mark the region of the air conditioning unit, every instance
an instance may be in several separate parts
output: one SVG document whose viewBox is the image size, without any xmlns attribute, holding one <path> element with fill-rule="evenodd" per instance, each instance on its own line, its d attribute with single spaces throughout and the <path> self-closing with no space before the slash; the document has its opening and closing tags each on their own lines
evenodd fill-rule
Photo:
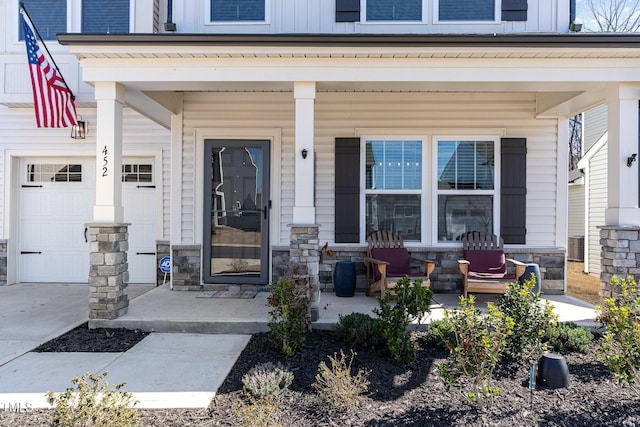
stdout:
<svg viewBox="0 0 640 427">
<path fill-rule="evenodd" d="M 584 236 L 573 236 L 569 237 L 568 260 L 572 261 L 576 261 L 583 262 L 584 260 Z"/>
</svg>

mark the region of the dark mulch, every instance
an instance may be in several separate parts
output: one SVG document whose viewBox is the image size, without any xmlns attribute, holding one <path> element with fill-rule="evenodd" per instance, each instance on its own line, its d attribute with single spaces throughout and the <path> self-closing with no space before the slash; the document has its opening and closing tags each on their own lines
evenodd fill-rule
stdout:
<svg viewBox="0 0 640 427">
<path fill-rule="evenodd" d="M 137 330 L 130 330 L 122 328 L 112 329 L 99 328 L 89 329 L 87 322 L 62 335 L 47 342 L 41 345 L 34 350 L 36 352 L 124 352 L 130 349 L 150 333 Z"/>
<path fill-rule="evenodd" d="M 588 355 L 574 354 L 566 355 L 571 377 L 571 384 L 568 388 L 555 390 L 539 389 L 530 394 L 528 387 L 529 365 L 500 366 L 494 374 L 495 383 L 501 390 L 492 407 L 485 412 L 476 410 L 460 393 L 453 390 L 447 391 L 436 367 L 446 359 L 446 353 L 427 345 L 422 334 L 414 335 L 420 345 L 416 361 L 407 367 L 395 365 L 382 351 L 358 350 L 352 368 L 369 370 L 370 394 L 359 408 L 346 414 L 331 414 L 310 385 L 314 382 L 319 361 L 346 347 L 329 332 L 315 331 L 309 335 L 302 352 L 286 359 L 273 349 L 266 334 L 256 334 L 251 340 L 212 402 L 209 410 L 140 410 L 143 426 L 234 426 L 239 424 L 236 412 L 239 403 L 243 398 L 241 377 L 259 362 L 278 361 L 288 366 L 295 376 L 290 392 L 279 407 L 281 424 L 287 426 L 518 426 L 640 426 L 640 398 L 634 391 L 618 384 L 597 357 L 595 343 Z M 0 426 L 46 426 L 51 418 L 50 412 L 40 411 L 13 414 L 0 411 Z"/>
</svg>

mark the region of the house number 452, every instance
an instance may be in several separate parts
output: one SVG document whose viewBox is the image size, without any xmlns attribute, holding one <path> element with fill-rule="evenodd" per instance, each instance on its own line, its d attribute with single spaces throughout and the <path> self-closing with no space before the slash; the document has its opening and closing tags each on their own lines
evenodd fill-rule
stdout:
<svg viewBox="0 0 640 427">
<path fill-rule="evenodd" d="M 104 154 L 103 160 L 102 171 L 102 177 L 107 177 L 108 175 L 108 160 L 107 156 L 108 152 L 107 146 L 105 145 L 102 151 L 103 156 Z"/>
</svg>

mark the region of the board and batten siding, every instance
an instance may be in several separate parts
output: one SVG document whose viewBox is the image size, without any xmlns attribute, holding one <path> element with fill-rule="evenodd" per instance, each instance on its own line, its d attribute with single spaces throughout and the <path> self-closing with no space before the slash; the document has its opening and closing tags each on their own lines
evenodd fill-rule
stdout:
<svg viewBox="0 0 640 427">
<path fill-rule="evenodd" d="M 428 136 L 461 133 L 510 137 L 523 137 L 527 139 L 527 246 L 555 246 L 555 229 L 557 176 L 557 121 L 550 119 L 534 119 L 536 97 L 532 94 L 444 93 L 355 93 L 317 92 L 315 104 L 316 220 L 320 225 L 320 241 L 334 243 L 335 191 L 334 168 L 336 137 L 347 137 L 370 133 L 394 135 L 411 133 Z M 195 194 L 194 169 L 195 129 L 245 129 L 282 128 L 281 153 L 272 153 L 281 156 L 281 171 L 272 171 L 272 179 L 280 179 L 280 194 L 272 194 L 272 201 L 280 207 L 278 241 L 272 241 L 273 246 L 288 244 L 294 201 L 294 145 L 295 105 L 292 92 L 259 93 L 186 93 L 184 99 L 183 153 L 182 243 L 201 241 L 200 236 L 194 236 L 194 197 L 203 197 Z M 425 194 L 431 204 L 431 192 L 427 188 Z M 494 135 L 500 129 L 504 135 Z"/>
<path fill-rule="evenodd" d="M 589 202 L 589 215 L 588 252 L 589 272 L 599 274 L 601 271 L 601 256 L 600 231 L 597 227 L 605 224 L 605 212 L 608 202 L 607 200 L 608 196 L 607 189 L 608 185 L 607 170 L 607 165 L 608 151 L 607 144 L 604 144 L 600 150 L 596 153 L 590 161 L 589 168 L 589 193 L 588 198 Z"/>
<path fill-rule="evenodd" d="M 92 108 L 78 108 L 78 112 L 89 124 L 89 132 L 85 140 L 75 140 L 70 138 L 70 129 L 36 128 L 33 108 L 7 108 L 0 105 L 0 140 L 2 144 L 0 151 L 0 174 L 3 178 L 0 182 L 0 238 L 5 238 L 9 231 L 4 229 L 7 219 L 8 212 L 4 212 L 5 180 L 6 150 L 17 150 L 29 157 L 60 156 L 68 156 L 70 152 L 85 157 L 95 155 L 95 137 L 96 111 Z M 137 154 L 148 151 L 150 156 L 158 150 L 162 150 L 163 175 L 162 179 L 163 203 L 163 230 L 161 239 L 165 240 L 169 238 L 169 199 L 170 189 L 169 185 L 170 175 L 170 136 L 169 131 L 144 117 L 131 109 L 125 108 L 123 120 L 123 147 L 125 151 L 132 150 Z"/>
<path fill-rule="evenodd" d="M 196 33 L 314 33 L 408 34 L 458 33 L 561 32 L 569 32 L 569 0 L 546 0 L 528 1 L 527 21 L 502 21 L 500 11 L 498 11 L 497 21 L 492 23 L 472 22 L 438 23 L 435 14 L 435 3 L 439 0 L 423 0 L 423 22 L 380 23 L 370 22 L 336 22 L 336 0 L 266 0 L 270 7 L 267 14 L 269 18 L 268 23 L 251 23 L 235 24 L 226 22 L 221 24 L 210 24 L 205 9 L 205 1 L 183 1 L 174 1 L 174 20 L 177 24 L 177 32 Z M 361 21 L 365 21 L 365 14 L 361 11 Z"/>
</svg>

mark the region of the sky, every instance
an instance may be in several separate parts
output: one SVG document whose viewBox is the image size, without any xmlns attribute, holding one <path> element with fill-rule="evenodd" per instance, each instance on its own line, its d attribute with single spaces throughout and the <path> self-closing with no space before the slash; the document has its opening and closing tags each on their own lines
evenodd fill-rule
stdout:
<svg viewBox="0 0 640 427">
<path fill-rule="evenodd" d="M 587 0 L 576 0 L 576 23 L 583 23 L 583 31 L 587 30 L 594 31 L 598 31 L 598 26 L 597 24 L 591 15 L 591 11 L 589 9 L 587 5 Z M 608 3 L 616 0 L 594 0 L 595 2 L 604 3 Z M 627 2 L 632 5 L 636 0 L 631 0 Z"/>
</svg>

